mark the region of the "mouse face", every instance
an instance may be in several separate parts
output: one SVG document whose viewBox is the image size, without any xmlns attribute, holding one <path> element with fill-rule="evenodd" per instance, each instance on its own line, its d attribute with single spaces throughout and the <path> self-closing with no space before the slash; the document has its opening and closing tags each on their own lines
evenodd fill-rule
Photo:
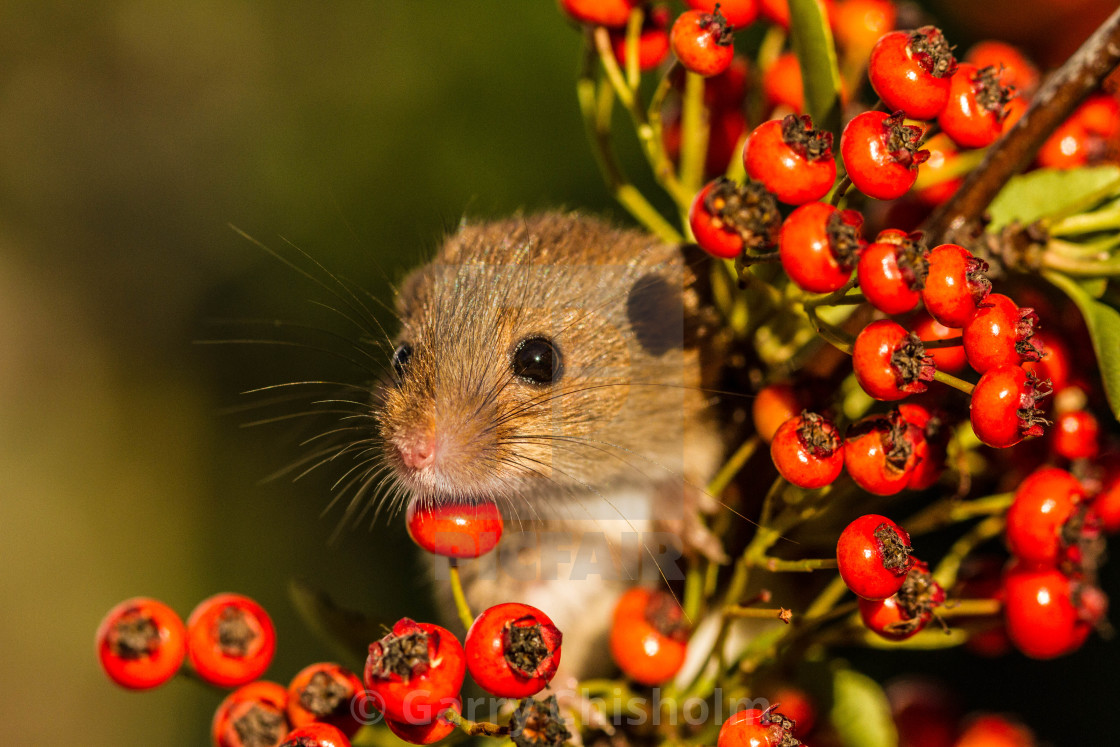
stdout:
<svg viewBox="0 0 1120 747">
<path fill-rule="evenodd" d="M 385 454 L 400 488 L 417 500 L 491 499 L 510 514 L 532 518 L 544 511 L 540 497 L 555 506 L 609 487 L 656 484 L 681 473 L 687 429 L 702 407 L 698 317 L 703 313 L 695 296 L 696 278 L 678 247 L 668 246 L 641 232 L 617 230 L 588 217 L 553 213 L 465 227 L 448 239 L 435 259 L 406 279 L 397 301 L 402 325 L 393 359 L 394 379 L 376 391 L 375 408 Z"/>
</svg>

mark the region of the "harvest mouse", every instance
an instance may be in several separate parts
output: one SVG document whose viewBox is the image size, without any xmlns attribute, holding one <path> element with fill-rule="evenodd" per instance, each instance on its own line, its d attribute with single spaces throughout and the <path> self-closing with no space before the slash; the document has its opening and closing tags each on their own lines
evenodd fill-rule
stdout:
<svg viewBox="0 0 1120 747">
<path fill-rule="evenodd" d="M 374 391 L 374 410 L 383 443 L 383 456 L 401 497 L 423 505 L 452 500 L 495 501 L 505 517 L 506 532 L 493 556 L 462 565 L 466 596 L 475 612 L 502 601 L 521 601 L 548 613 L 565 637 L 562 671 L 583 676 L 606 669 L 605 637 L 615 599 L 632 584 L 678 577 L 680 547 L 716 553 L 693 518 L 704 497 L 702 489 L 724 457 L 711 388 L 719 366 L 720 324 L 701 296 L 708 265 L 699 257 L 638 230 L 623 230 L 582 214 L 552 212 L 491 222 L 464 223 L 442 246 L 435 258 L 405 279 L 397 299 L 401 328 L 392 362 L 396 375 Z"/>
</svg>

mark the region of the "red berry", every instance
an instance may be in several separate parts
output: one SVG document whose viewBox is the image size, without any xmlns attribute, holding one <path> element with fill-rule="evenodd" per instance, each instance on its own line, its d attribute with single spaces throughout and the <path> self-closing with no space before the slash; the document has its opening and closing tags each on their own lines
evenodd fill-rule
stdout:
<svg viewBox="0 0 1120 747">
<path fill-rule="evenodd" d="M 942 244 L 932 249 L 928 256 L 928 272 L 922 294 L 923 303 L 931 316 L 945 326 L 958 329 L 965 327 L 990 292 L 991 284 L 985 275 L 987 263 L 974 257 L 967 249 L 955 244 Z"/>
<path fill-rule="evenodd" d="M 911 550 L 910 537 L 903 529 L 886 517 L 869 513 L 853 521 L 842 531 L 837 544 L 837 559 L 840 574 L 848 588 L 859 597 L 873 601 L 885 599 L 896 593 L 902 586 L 914 562 L 910 556 Z"/>
<path fill-rule="evenodd" d="M 961 162 L 959 149 L 945 133 L 937 133 L 923 144 L 930 154 L 928 159 L 922 166 L 914 195 L 923 205 L 933 207 L 941 204 L 950 198 L 964 182 L 960 167 Z"/>
<path fill-rule="evenodd" d="M 123 601 L 112 608 L 101 621 L 96 634 L 96 642 L 100 664 L 107 675 L 120 686 L 137 690 L 155 687 L 169 680 L 179 670 L 186 652 L 186 636 L 183 624 L 178 615 L 164 603 L 150 598 L 138 597 Z"/>
<path fill-rule="evenodd" d="M 963 346 L 970 365 L 977 371 L 981 373 L 1000 365 L 1016 365 L 1029 361 L 1038 361 L 1041 353 L 1033 344 L 1032 338 L 1038 319 L 1033 309 L 1019 307 L 1008 296 L 992 293 L 987 296 L 963 330 Z"/>
<path fill-rule="evenodd" d="M 925 258 L 926 250 L 917 238 L 904 237 L 898 238 L 885 237 L 881 235 L 861 252 L 857 267 L 860 288 L 865 298 L 877 309 L 887 314 L 896 315 L 913 310 L 918 304 L 928 269 L 928 263 Z"/>
<path fill-rule="evenodd" d="M 787 420 L 777 431 L 771 443 L 771 457 L 776 467 L 783 477 L 795 485 L 810 489 L 823 487 L 832 483 L 841 472 L 844 462 L 843 442 L 832 422 L 817 414 L 805 411 L 800 415 Z"/>
<path fill-rule="evenodd" d="M 871 51 L 868 67 L 868 76 L 875 91 L 889 111 L 899 110 L 912 119 L 933 120 L 945 106 L 949 96 L 950 79 L 957 66 L 949 44 L 938 28 L 925 26 L 913 31 L 893 31 L 883 35 Z"/>
<path fill-rule="evenodd" d="M 762 87 L 766 103 L 773 109 L 786 106 L 796 114 L 804 113 L 804 99 L 802 75 L 799 61 L 795 53 L 788 52 L 781 55 L 763 72 Z"/>
<path fill-rule="evenodd" d="M 1117 139 L 1120 134 L 1120 101 L 1106 93 L 1097 93 L 1086 99 L 1065 122 L 1061 124 L 1039 150 L 1036 160 L 1039 166 L 1051 168 L 1071 168 L 1114 160 L 1118 146 Z"/>
<path fill-rule="evenodd" d="M 937 120 L 943 131 L 961 148 L 981 148 L 991 144 L 1001 135 L 1007 106 L 1014 93 L 1001 83 L 997 69 L 992 67 L 978 68 L 970 63 L 962 63 L 951 78 L 949 99 Z"/>
<path fill-rule="evenodd" d="M 919 149 L 921 128 L 905 124 L 902 112 L 868 111 L 853 117 L 845 127 L 841 137 L 841 154 L 849 177 L 855 187 L 865 194 L 876 199 L 889 200 L 900 197 L 912 187 L 917 177 L 919 165 L 929 157 L 929 151 Z"/>
<path fill-rule="evenodd" d="M 791 279 L 802 289 L 817 293 L 831 292 L 841 287 L 847 282 L 863 244 L 860 234 L 862 216 L 856 211 L 838 209 L 826 203 L 812 202 L 796 208 L 782 224 L 779 240 L 779 255 L 783 267 Z"/>
<path fill-rule="evenodd" d="M 296 728 L 287 735 L 280 747 L 351 747 L 351 743 L 345 734 L 335 726 L 324 723 L 313 723 Z"/>
<path fill-rule="evenodd" d="M 464 646 L 468 671 L 481 688 L 497 697 L 520 698 L 534 695 L 546 687 L 555 673 L 561 658 L 561 634 L 549 617 L 535 607 L 518 603 L 505 603 L 490 607 L 478 616 L 467 633 Z"/>
<path fill-rule="evenodd" d="M 567 15 L 579 22 L 610 27 L 622 27 L 626 25 L 631 11 L 644 0 L 560 0 L 560 6 Z"/>
<path fill-rule="evenodd" d="M 1085 604 L 1085 597 L 1091 597 L 1095 604 L 1103 595 L 1096 589 L 1074 581 L 1056 568 L 1035 569 L 1015 565 L 1004 574 L 1004 615 L 1009 637 L 1015 647 L 1030 658 L 1049 659 L 1069 653 L 1081 646 L 1098 618 L 1098 611 Z"/>
<path fill-rule="evenodd" d="M 669 9 L 664 6 L 658 6 L 651 9 L 644 17 L 637 44 L 638 67 L 640 71 L 645 72 L 656 68 L 667 58 L 669 51 L 669 42 L 668 27 L 670 18 Z M 628 63 L 626 31 L 619 29 L 611 29 L 610 36 L 613 53 L 620 66 L 625 70 Z"/>
<path fill-rule="evenodd" d="M 1051 432 L 1053 447 L 1056 453 L 1069 460 L 1082 459 L 1090 459 L 1096 456 L 1099 450 L 1099 423 L 1090 410 L 1078 409 L 1061 413 L 1056 416 L 1054 426 Z"/>
<path fill-rule="evenodd" d="M 863 489 L 876 495 L 892 495 L 906 488 L 913 474 L 917 461 L 914 445 L 920 433 L 916 427 L 912 428 L 895 408 L 887 416 L 879 415 L 868 416 L 848 429 L 844 449 L 845 467 L 850 477 Z"/>
<path fill-rule="evenodd" d="M 295 675 L 288 687 L 287 714 L 289 722 L 294 729 L 318 722 L 322 722 L 336 727 L 346 735 L 351 737 L 363 724 L 361 717 L 364 711 L 366 693 L 361 679 L 354 673 L 339 664 L 325 662 L 309 665 Z"/>
<path fill-rule="evenodd" d="M 228 695 L 219 706 L 213 717 L 211 731 L 213 743 L 216 747 L 278 747 L 289 730 L 286 714 L 287 689 L 277 683 L 265 681 L 255 681 L 239 688 Z"/>
<path fill-rule="evenodd" d="M 727 70 L 731 64 L 734 53 L 732 30 L 723 14 L 718 10 L 712 13 L 691 9 L 678 16 L 670 31 L 670 46 L 683 67 L 690 72 L 706 77 L 714 76 Z"/>
<path fill-rule="evenodd" d="M 811 696 L 803 690 L 794 686 L 784 685 L 775 691 L 772 699 L 775 708 L 781 708 L 781 715 L 793 722 L 792 732 L 799 737 L 803 737 L 811 732 L 816 722 L 817 716 L 817 706 Z"/>
<path fill-rule="evenodd" d="M 828 13 L 834 37 L 839 47 L 845 50 L 847 56 L 854 59 L 866 58 L 880 37 L 894 28 L 897 12 L 895 5 L 891 0 L 844 0 L 833 4 Z"/>
<path fill-rule="evenodd" d="M 947 327 L 925 313 L 921 314 L 911 325 L 920 338 L 926 343 L 957 338 L 957 344 L 946 347 L 936 347 L 926 346 L 928 352 L 934 359 L 935 366 L 938 370 L 954 373 L 962 371 L 967 366 L 967 358 L 963 350 L 962 330 Z"/>
<path fill-rule="evenodd" d="M 758 0 L 686 0 L 689 7 L 696 10 L 713 13 L 718 9 L 726 19 L 728 24 L 734 28 L 739 29 L 749 25 L 754 21 L 758 14 Z"/>
<path fill-rule="evenodd" d="M 859 599 L 859 614 L 865 626 L 884 639 L 895 641 L 906 640 L 924 629 L 932 619 L 934 610 L 945 601 L 945 591 L 933 578 L 926 563 L 915 559 L 913 565 L 898 592 L 883 600 Z"/>
<path fill-rule="evenodd" d="M 717 747 L 793 747 L 803 744 L 792 735 L 796 723 L 782 715 L 772 710 L 747 709 L 736 713 L 727 719 L 721 727 L 717 740 Z"/>
<path fill-rule="evenodd" d="M 406 524 L 408 532 L 413 541 L 423 549 L 434 554 L 459 559 L 476 558 L 491 551 L 501 539 L 504 525 L 499 509 L 492 501 L 464 502 L 453 500 L 442 500 L 432 503 L 414 500 L 409 503 L 406 513 Z"/>
<path fill-rule="evenodd" d="M 407 723 L 386 719 L 386 724 L 391 732 L 401 739 L 412 744 L 425 745 L 435 743 L 450 735 L 456 728 L 455 724 L 443 716 L 443 711 L 441 714 L 431 721 L 424 723 Z M 461 714 L 461 699 L 457 697 L 447 707 L 457 714 Z"/>
<path fill-rule="evenodd" d="M 1038 401 L 1050 393 L 1049 386 L 1019 366 L 1006 365 L 990 369 L 983 374 L 973 391 L 970 404 L 970 418 L 973 430 L 983 443 L 996 448 L 1004 448 L 1014 445 L 1026 437 L 1042 436 L 1044 425 L 1049 424 L 1037 407 Z"/>
<path fill-rule="evenodd" d="M 197 605 L 187 621 L 188 655 L 192 667 L 203 680 L 222 687 L 235 687 L 255 680 L 268 669 L 275 652 L 276 636 L 272 621 L 263 607 L 248 597 L 238 594 L 224 593 L 210 597 Z"/>
<path fill-rule="evenodd" d="M 970 718 L 953 747 L 1036 747 L 1037 743 L 1031 731 L 1023 725 L 1005 716 L 993 714 L 980 714 Z"/>
<path fill-rule="evenodd" d="M 609 640 L 612 658 L 629 679 L 648 686 L 659 685 L 673 678 L 683 665 L 687 650 L 688 628 L 679 605 L 671 595 L 664 591 L 635 587 L 624 593 L 615 607 Z"/>
<path fill-rule="evenodd" d="M 1077 479 L 1064 470 L 1053 467 L 1043 467 L 1031 473 L 1016 489 L 1013 502 L 1007 513 L 1006 538 L 1010 551 L 1023 562 L 1038 565 L 1056 565 L 1061 558 L 1063 546 L 1068 543 L 1063 539 L 1063 529 L 1084 496 L 1084 491 Z"/>
<path fill-rule="evenodd" d="M 853 368 L 858 382 L 868 395 L 882 401 L 892 401 L 926 391 L 928 381 L 932 381 L 935 373 L 932 357 L 926 354 L 921 341 L 915 333 L 906 331 L 901 325 L 889 320 L 879 320 L 869 324 L 857 335 L 853 348 Z"/>
<path fill-rule="evenodd" d="M 430 623 L 417 623 L 408 618 L 402 618 L 393 627 L 390 633 L 370 645 L 363 678 L 376 708 L 388 718 L 407 723 L 426 723 L 432 721 L 457 698 L 465 675 L 466 667 L 463 648 L 454 635 L 444 628 Z"/>
<path fill-rule="evenodd" d="M 800 396 L 790 383 L 780 383 L 766 386 L 759 390 L 752 404 L 752 418 L 756 433 L 766 443 L 772 442 L 774 435 L 784 422 L 796 416 L 803 409 Z"/>
<path fill-rule="evenodd" d="M 699 246 L 714 256 L 727 259 L 735 258 L 746 249 L 752 251 L 768 250 L 774 243 L 782 220 L 774 197 L 760 182 L 749 180 L 741 185 L 724 178 L 718 178 L 703 187 L 693 201 L 689 215 L 690 226 Z"/>
<path fill-rule="evenodd" d="M 808 115 L 798 116 L 791 114 L 780 120 L 770 120 L 757 127 L 746 140 L 743 153 L 744 168 L 748 176 L 762 182 L 783 204 L 798 205 L 821 199 L 833 185 L 836 175 L 836 164 L 832 152 L 832 133 L 812 130 L 812 120 Z"/>
</svg>

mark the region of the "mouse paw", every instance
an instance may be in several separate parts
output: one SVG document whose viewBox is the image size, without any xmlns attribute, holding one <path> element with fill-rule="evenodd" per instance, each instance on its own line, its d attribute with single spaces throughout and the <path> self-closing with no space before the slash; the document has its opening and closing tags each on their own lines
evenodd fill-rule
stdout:
<svg viewBox="0 0 1120 747">
<path fill-rule="evenodd" d="M 702 517 L 716 512 L 720 508 L 720 504 L 715 498 L 692 486 L 685 485 L 683 491 L 678 489 L 663 492 L 658 503 L 656 526 L 660 529 L 674 534 L 681 539 L 681 549 L 684 555 L 692 557 L 702 557 L 720 564 L 728 563 L 729 559 L 718 536 L 712 533 Z"/>
</svg>

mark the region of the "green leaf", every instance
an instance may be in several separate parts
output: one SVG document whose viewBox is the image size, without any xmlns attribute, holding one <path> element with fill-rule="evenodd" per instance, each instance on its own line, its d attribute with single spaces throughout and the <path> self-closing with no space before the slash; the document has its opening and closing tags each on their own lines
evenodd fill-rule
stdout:
<svg viewBox="0 0 1120 747">
<path fill-rule="evenodd" d="M 289 584 L 289 595 L 298 613 L 310 630 L 334 648 L 339 655 L 349 661 L 364 662 L 368 654 L 368 647 L 370 643 L 382 637 L 388 628 L 387 621 L 373 620 L 357 611 L 340 606 L 324 592 L 299 579 L 293 579 Z"/>
<path fill-rule="evenodd" d="M 792 42 L 801 67 L 806 110 L 813 120 L 815 128 L 832 132 L 835 137 L 839 137 L 841 121 L 840 86 L 840 76 L 835 48 L 829 24 L 819 0 L 789 0 Z"/>
<path fill-rule="evenodd" d="M 898 737 L 886 696 L 878 683 L 865 675 L 846 668 L 839 668 L 833 674 L 833 702 L 830 719 L 844 747 L 897 747 Z"/>
<path fill-rule="evenodd" d="M 988 208 L 992 220 L 989 230 L 997 230 L 1016 220 L 1026 225 L 1040 219 L 1052 217 L 1065 211 L 1088 208 L 1104 197 L 1120 178 L 1120 167 L 1109 165 L 1066 170 L 1041 169 L 1011 178 Z"/>
<path fill-rule="evenodd" d="M 1089 331 L 1106 395 L 1114 416 L 1120 421 L 1120 312 L 1111 306 L 1092 297 L 1085 287 L 1064 274 L 1047 270 L 1044 274 L 1045 278 L 1066 293 L 1079 309 Z"/>
</svg>

